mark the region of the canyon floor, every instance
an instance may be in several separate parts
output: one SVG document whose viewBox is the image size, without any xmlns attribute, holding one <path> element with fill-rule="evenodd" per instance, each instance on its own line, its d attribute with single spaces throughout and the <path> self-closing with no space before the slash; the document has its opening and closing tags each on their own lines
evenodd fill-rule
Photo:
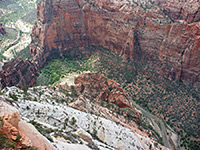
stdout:
<svg viewBox="0 0 200 150">
<path fill-rule="evenodd" d="M 7 34 L 3 35 L 4 36 L 0 35 L 0 40 L 1 38 L 0 45 L 1 52 L 0 57 L 2 62 L 2 59 L 7 60 L 9 60 L 20 55 L 23 57 L 24 56 L 26 57 L 30 53 L 26 52 L 31 42 L 31 38 L 30 34 L 31 34 L 34 23 L 36 19 L 36 0 L 32 1 L 17 1 L 9 0 L 7 1 L 0 1 L 0 21 L 4 26 L 7 32 Z M 20 54 L 20 51 L 24 51 L 22 52 Z"/>
<path fill-rule="evenodd" d="M 140 110 L 145 119 L 144 118 L 143 126 L 150 129 L 149 125 L 162 137 L 160 141 L 166 146 L 172 145 L 176 148 L 180 146 L 177 142 L 177 134 L 171 131 L 175 130 L 179 135 L 178 143 L 183 144 L 182 137 L 191 137 L 190 133 L 194 133 L 192 137 L 198 137 L 193 130 L 198 129 L 194 125 L 198 123 L 198 106 L 198 97 L 194 95 L 198 93 L 193 87 L 189 87 L 181 83 L 171 82 L 159 75 L 154 70 L 154 64 L 150 61 L 145 63 L 143 62 L 131 60 L 125 60 L 115 53 L 100 46 L 91 46 L 84 48 L 75 48 L 68 51 L 67 55 L 59 56 L 48 62 L 39 75 L 37 81 L 38 85 L 45 85 L 62 82 L 64 77 L 65 82 L 66 80 L 66 76 L 70 76 L 71 73 L 75 72 L 68 80 L 73 81 L 73 77 L 85 71 L 94 72 L 98 72 L 103 74 L 110 79 L 117 81 L 124 90 L 129 94 L 129 98 L 136 108 Z M 84 57 L 84 53 L 89 53 L 90 57 L 88 58 Z M 81 54 L 76 57 L 70 57 L 77 53 Z M 177 109 L 172 109 L 175 105 Z M 172 139 L 169 139 L 168 135 L 170 135 Z M 173 145 L 171 141 L 176 141 Z M 153 117 L 151 113 L 155 114 Z M 157 79 L 160 78 L 161 82 Z M 195 109 L 191 109 L 192 106 Z M 196 114 L 192 116 L 191 114 Z M 193 126 L 193 128 L 189 127 Z M 63 69 L 56 69 L 61 68 Z"/>
</svg>

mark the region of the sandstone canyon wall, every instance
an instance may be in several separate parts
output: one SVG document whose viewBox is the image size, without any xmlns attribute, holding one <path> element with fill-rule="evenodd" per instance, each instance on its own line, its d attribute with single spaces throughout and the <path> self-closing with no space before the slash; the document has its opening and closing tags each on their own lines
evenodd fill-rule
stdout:
<svg viewBox="0 0 200 150">
<path fill-rule="evenodd" d="M 138 59 L 154 59 L 158 66 L 155 70 L 172 80 L 179 80 L 196 82 L 199 81 L 200 73 L 200 32 L 199 25 L 200 15 L 199 10 L 200 6 L 198 1 L 185 2 L 168 0 L 169 1 L 161 1 L 157 0 L 153 1 L 136 1 L 102 0 L 98 1 L 90 0 L 84 1 L 86 0 L 40 0 L 38 6 L 38 20 L 35 25 L 32 34 L 33 41 L 31 45 L 31 53 L 36 56 L 40 54 L 42 49 L 48 53 L 51 51 L 62 51 L 72 47 L 94 45 L 101 45 L 118 53 L 125 58 Z M 167 63 L 170 67 L 166 67 Z"/>
<path fill-rule="evenodd" d="M 176 80 L 193 83 L 198 83 L 200 76 L 200 23 L 199 25 L 200 15 L 199 10 L 200 6 L 199 2 L 195 0 L 185 2 L 168 0 L 144 0 L 140 1 L 136 0 L 132 1 L 128 0 L 52 0 L 39 0 L 37 7 L 37 15 L 38 19 L 33 29 L 32 36 L 32 42 L 30 46 L 32 57 L 33 55 L 32 63 L 36 64 L 38 69 L 43 66 L 47 58 L 54 54 L 54 52 L 63 52 L 68 49 L 74 47 L 93 45 L 101 45 L 118 53 L 124 58 L 129 58 L 138 61 L 153 60 L 155 71 L 171 80 Z"/>
<path fill-rule="evenodd" d="M 14 59 L 9 62 L 4 63 L 4 64 L 1 71 L 0 76 L 2 80 L 1 81 L 1 86 L 3 87 L 7 86 L 11 86 L 15 85 L 22 88 L 32 86 L 35 82 L 35 77 L 37 74 L 38 69 L 37 65 L 29 60 L 28 59 L 24 61 L 22 58 L 16 58 L 18 59 Z"/>
</svg>

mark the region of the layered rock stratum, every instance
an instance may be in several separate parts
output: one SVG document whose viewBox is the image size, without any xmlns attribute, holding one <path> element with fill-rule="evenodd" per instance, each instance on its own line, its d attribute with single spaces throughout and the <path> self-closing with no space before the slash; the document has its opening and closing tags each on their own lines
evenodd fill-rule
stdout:
<svg viewBox="0 0 200 150">
<path fill-rule="evenodd" d="M 153 0 L 153 2 L 162 8 L 164 13 L 170 17 L 173 22 L 182 20 L 186 22 L 187 23 L 199 22 L 200 20 L 200 14 L 199 1 L 197 0 L 188 0 L 190 1 L 184 0 Z"/>
</svg>

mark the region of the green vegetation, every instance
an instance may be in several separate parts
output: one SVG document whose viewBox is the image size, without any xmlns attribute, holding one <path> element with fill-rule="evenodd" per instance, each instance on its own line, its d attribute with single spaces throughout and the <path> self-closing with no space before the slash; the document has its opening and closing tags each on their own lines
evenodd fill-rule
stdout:
<svg viewBox="0 0 200 150">
<path fill-rule="evenodd" d="M 31 10 L 27 13 L 26 14 L 26 15 L 22 17 L 22 21 L 23 20 L 28 23 L 33 24 L 34 24 L 37 19 L 36 10 L 37 9 L 33 9 Z"/>
<path fill-rule="evenodd" d="M 4 60 L 5 58 L 2 54 L 4 53 L 0 52 L 0 61 Z"/>
<path fill-rule="evenodd" d="M 14 94 L 10 93 L 9 92 L 9 97 L 16 101 L 18 100 L 18 99 L 17 95 L 13 93 Z"/>
<path fill-rule="evenodd" d="M 184 149 L 199 150 L 200 148 L 200 141 L 192 140 L 191 137 L 191 133 L 186 133 L 188 132 L 185 133 L 181 130 L 179 133 L 180 138 L 181 136 L 180 142 L 181 140 L 181 145 L 179 146 L 186 148 Z"/>
<path fill-rule="evenodd" d="M 7 39 L 14 40 L 17 38 L 18 33 L 16 29 L 10 28 L 6 28 L 7 33 L 4 35 L 0 34 L 0 39 L 5 39 L 3 38 Z M 1 41 L 0 41 L 1 44 L 3 42 Z"/>
<path fill-rule="evenodd" d="M 3 55 L 4 52 L 10 48 L 10 46 L 16 43 L 20 40 L 20 38 L 17 40 L 16 41 L 18 34 L 17 36 L 18 32 L 18 31 L 12 28 L 6 28 L 7 34 L 4 35 L 0 34 L 0 39 L 2 39 L 2 41 L 0 41 L 0 44 L 2 44 L 5 39 L 8 39 L 8 41 L 12 41 L 10 45 L 3 47 L 1 48 L 0 46 L 1 50 L 0 51 L 0 60 L 1 62 L 4 58 L 5 60 L 5 57 Z M 12 43 L 13 42 L 15 43 Z"/>
<path fill-rule="evenodd" d="M 53 140 L 50 136 L 49 134 L 53 132 L 54 132 L 54 130 L 43 126 L 43 125 L 33 120 L 32 120 L 28 123 L 30 123 L 35 126 L 36 129 L 44 136 L 50 141 L 53 142 Z"/>
<path fill-rule="evenodd" d="M 19 11 L 13 12 L 3 16 L 3 17 L 0 18 L 0 23 L 1 21 L 4 25 L 6 22 L 12 21 L 15 22 L 20 18 L 21 14 L 23 14 L 27 12 L 27 10 L 25 9 L 20 9 Z"/>
<path fill-rule="evenodd" d="M 0 116 L 0 128 L 2 128 L 4 124 L 4 122 L 2 118 Z"/>
<path fill-rule="evenodd" d="M 7 135 L 3 133 L 0 133 L 0 149 L 14 149 L 15 148 L 16 142 L 9 139 Z"/>
<path fill-rule="evenodd" d="M 98 139 L 97 132 L 97 131 L 94 127 L 93 131 L 92 136 L 97 139 Z"/>
<path fill-rule="evenodd" d="M 75 125 L 76 121 L 76 120 L 73 116 L 70 122 L 71 125 Z"/>
<path fill-rule="evenodd" d="M 21 135 L 18 133 L 17 135 L 16 142 L 19 142 L 21 138 Z"/>
<path fill-rule="evenodd" d="M 25 19 L 25 21 L 26 21 L 28 17 L 23 17 L 25 18 L 21 17 L 27 14 L 27 13 L 32 12 L 36 10 L 35 6 L 32 1 L 32 3 L 30 3 L 27 1 L 18 0 L 18 1 L 11 0 L 7 0 L 5 1 L 0 1 L 0 8 L 6 9 L 12 12 L 10 13 L 8 13 L 4 15 L 1 17 L 0 18 L 0 22 L 2 22 L 4 24 L 11 21 L 15 22 L 16 21 L 20 18 Z M 28 16 L 30 17 L 33 16 L 37 16 L 32 14 L 32 15 Z M 33 18 L 32 18 L 33 20 L 35 19 Z"/>
<path fill-rule="evenodd" d="M 1 1 L 0 2 L 0 8 L 7 9 L 10 4 L 16 4 L 16 1 L 14 0 L 8 0 L 4 1 L 5 0 Z"/>
<path fill-rule="evenodd" d="M 98 57 L 100 56 L 95 55 L 91 55 L 94 53 L 98 50 L 109 53 L 109 50 L 102 48 L 104 47 L 98 46 L 91 46 L 84 48 L 90 53 L 88 54 L 92 57 L 88 58 L 78 49 L 80 48 L 73 48 L 69 50 L 62 54 L 61 55 L 55 52 L 53 53 L 51 58 L 48 59 L 45 65 L 41 70 L 40 74 L 37 78 L 36 85 L 51 85 L 58 81 L 66 75 L 73 73 L 78 73 L 78 74 L 84 71 L 95 71 L 99 70 L 96 67 L 96 63 L 100 63 L 98 61 Z"/>
<path fill-rule="evenodd" d="M 37 85 L 51 85 L 60 80 L 60 78 L 65 77 L 63 76 L 72 73 L 80 73 L 89 69 L 83 64 L 87 63 L 87 61 L 88 59 L 81 55 L 83 54 L 79 53 L 79 57 L 73 57 L 73 53 L 72 55 L 67 54 L 63 54 L 63 56 L 58 55 L 54 55 L 54 58 L 47 61 L 47 62 L 43 69 L 41 69 L 41 72 L 36 82 Z"/>
<path fill-rule="evenodd" d="M 23 87 L 22 89 L 25 95 L 27 95 L 28 87 Z"/>
<path fill-rule="evenodd" d="M 33 57 L 30 55 L 30 50 L 28 45 L 27 47 L 20 51 L 21 52 L 16 53 L 16 56 L 14 57 L 20 57 L 24 60 L 28 58 L 29 59 Z"/>
<path fill-rule="evenodd" d="M 78 97 L 78 93 L 77 92 L 74 88 L 74 86 L 70 86 L 71 88 L 71 96 L 74 97 Z"/>
<path fill-rule="evenodd" d="M 11 26 L 11 23 L 15 23 L 17 20 L 21 19 L 21 20 L 31 24 L 33 25 L 36 19 L 36 6 L 34 1 L 30 0 L 22 1 L 24 0 L 13 1 L 15 0 L 2 0 L 4 1 L 0 1 L 0 8 L 3 8 L 4 10 L 5 11 L 1 11 L 0 14 L 2 14 L 0 17 L 0 21 L 4 26 L 7 32 L 5 35 L 0 34 L 0 45 L 4 43 L 4 44 L 8 45 L 4 47 L 0 47 L 0 61 L 3 61 L 1 60 L 6 59 L 2 54 L 9 48 L 15 44 L 19 42 L 20 38 L 17 39 L 19 40 L 16 40 L 18 35 L 18 27 L 10 28 L 7 26 Z M 29 58 L 28 54 L 23 51 L 16 55 Z M 12 42 L 16 41 L 15 42 L 15 43 Z"/>
<path fill-rule="evenodd" d="M 50 62 L 41 70 L 41 74 L 40 75 L 37 79 L 37 85 L 41 84 L 43 85 L 47 85 L 52 84 L 56 82 L 62 77 L 66 74 L 72 73 L 73 72 L 77 72 L 87 70 L 84 68 L 82 68 L 78 62 L 71 60 L 59 58 L 57 58 Z"/>
</svg>

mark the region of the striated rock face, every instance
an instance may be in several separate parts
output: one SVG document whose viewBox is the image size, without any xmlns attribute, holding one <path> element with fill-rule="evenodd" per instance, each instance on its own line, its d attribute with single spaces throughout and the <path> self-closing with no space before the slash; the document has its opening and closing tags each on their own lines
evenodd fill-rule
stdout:
<svg viewBox="0 0 200 150">
<path fill-rule="evenodd" d="M 75 82 L 75 87 L 78 92 L 78 94 L 82 94 L 92 100 L 96 99 L 99 101 L 105 101 L 109 103 L 113 103 L 118 105 L 121 108 L 126 107 L 130 107 L 130 104 L 128 98 L 128 94 L 125 93 L 123 89 L 119 86 L 119 84 L 114 81 L 107 78 L 97 73 L 89 73 L 80 75 L 76 78 L 75 79 L 74 84 Z"/>
<path fill-rule="evenodd" d="M 4 27 L 0 21 L 0 33 L 4 35 L 5 34 L 7 33 Z"/>
<path fill-rule="evenodd" d="M 62 52 L 69 48 L 80 46 L 97 45 L 101 45 L 114 51 L 121 54 L 125 58 L 129 58 L 137 60 L 154 60 L 157 65 L 156 71 L 171 80 L 179 80 L 191 82 L 199 82 L 200 72 L 200 45 L 199 35 L 200 35 L 199 23 L 193 23 L 199 21 L 199 2 L 194 0 L 194 1 L 183 2 L 168 0 L 163 1 L 159 0 L 150 1 L 146 0 L 141 1 L 113 0 L 102 0 L 98 1 L 92 0 L 64 0 L 60 1 L 56 0 L 40 0 L 38 4 L 38 11 L 37 9 L 38 20 L 33 28 L 32 37 L 33 41 L 31 45 L 31 52 L 33 56 L 43 58 L 35 60 L 38 64 L 43 64 L 46 59 L 49 55 L 53 55 L 56 50 Z M 184 24 L 178 23 L 180 22 L 186 23 Z"/>
<path fill-rule="evenodd" d="M 15 149 L 29 149 L 27 148 L 33 149 L 34 147 L 43 150 L 41 149 L 45 149 L 54 150 L 55 149 L 52 144 L 37 131 L 34 126 L 31 125 L 22 120 L 21 119 L 18 112 L 16 108 L 5 102 L 3 98 L 0 98 L 0 115 L 1 121 L 0 132 L 1 140 L 4 140 L 5 143 L 2 145 L 0 145 L 1 146 L 0 148 L 8 148 L 10 146 L 9 148 Z"/>
<path fill-rule="evenodd" d="M 2 86 L 8 85 L 6 86 L 11 86 L 15 85 L 21 88 L 31 86 L 34 84 L 35 80 L 35 76 L 38 70 L 37 69 L 36 64 L 33 63 L 29 60 L 25 60 L 25 61 L 21 58 L 16 58 L 18 59 L 13 59 L 9 62 L 6 62 L 2 68 L 1 73 L 0 71 L 1 81 Z"/>
<path fill-rule="evenodd" d="M 155 4 L 156 4 L 162 8 L 164 13 L 170 17 L 173 21 L 182 20 L 183 20 L 189 23 L 196 22 L 200 21 L 200 1 L 198 0 L 188 0 L 190 1 L 184 0 L 154 0 Z"/>
<path fill-rule="evenodd" d="M 162 74 L 169 79 L 172 80 L 192 81 L 193 83 L 199 81 L 200 65 L 200 42 L 199 40 L 200 30 L 197 24 L 192 24 L 188 25 L 184 24 L 178 24 L 162 25 L 154 24 L 147 20 L 145 28 L 141 28 L 138 32 L 138 40 L 140 41 L 140 45 L 141 49 L 145 51 L 149 58 L 155 60 L 155 64 L 157 61 L 157 68 L 154 69 L 160 74 Z"/>
</svg>

